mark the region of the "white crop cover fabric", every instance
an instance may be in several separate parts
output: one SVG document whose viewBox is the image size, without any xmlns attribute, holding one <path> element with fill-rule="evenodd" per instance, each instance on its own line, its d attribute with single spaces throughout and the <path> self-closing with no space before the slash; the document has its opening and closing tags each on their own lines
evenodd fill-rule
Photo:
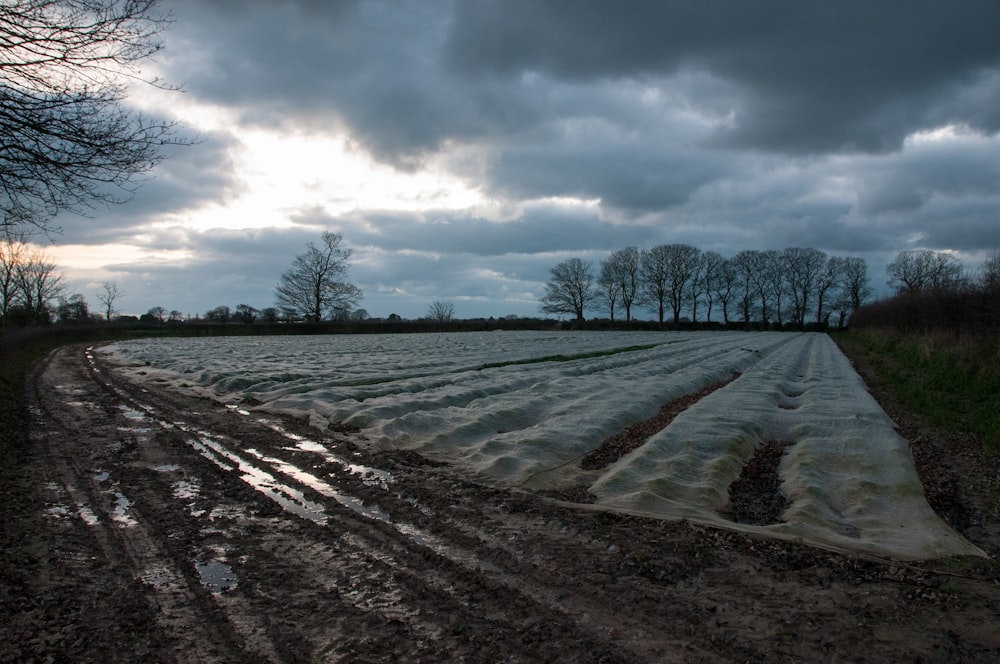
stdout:
<svg viewBox="0 0 1000 664">
<path fill-rule="evenodd" d="M 584 507 L 697 522 L 804 542 L 829 549 L 903 559 L 920 559 L 960 555 L 986 555 L 941 521 L 927 504 L 907 446 L 837 346 L 823 334 L 708 332 L 493 332 L 448 334 L 166 339 L 120 342 L 101 349 L 137 380 L 164 381 L 177 388 L 246 408 L 304 417 L 321 429 L 336 423 L 356 425 L 370 444 L 382 449 L 407 448 L 452 465 L 487 484 L 536 490 L 586 486 L 597 500 Z M 758 445 L 773 440 L 789 443 L 779 469 L 788 507 L 777 524 L 758 526 L 735 523 L 719 515 L 728 503 L 728 489 Z M 584 472 L 578 462 L 608 437 L 653 415 L 666 403 L 736 375 L 740 377 L 692 405 L 636 449 L 604 469 Z M 593 357 L 541 361 L 537 359 L 595 353 Z"/>
</svg>

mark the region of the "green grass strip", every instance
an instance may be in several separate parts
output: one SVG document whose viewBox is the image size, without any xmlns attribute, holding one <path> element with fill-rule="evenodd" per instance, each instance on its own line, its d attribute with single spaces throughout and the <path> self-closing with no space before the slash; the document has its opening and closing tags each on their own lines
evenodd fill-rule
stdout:
<svg viewBox="0 0 1000 664">
<path fill-rule="evenodd" d="M 857 331 L 844 336 L 844 340 L 862 351 L 866 360 L 881 382 L 899 402 L 919 415 L 932 425 L 973 432 L 982 438 L 987 449 L 1000 452 L 1000 354 L 996 339 L 966 338 L 938 333 L 890 333 L 882 331 Z"/>
</svg>

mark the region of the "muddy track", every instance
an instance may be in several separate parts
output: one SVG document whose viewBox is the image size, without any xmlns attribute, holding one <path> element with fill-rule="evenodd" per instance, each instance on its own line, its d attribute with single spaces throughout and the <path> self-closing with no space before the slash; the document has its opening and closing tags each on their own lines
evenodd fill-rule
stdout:
<svg viewBox="0 0 1000 664">
<path fill-rule="evenodd" d="M 857 559 L 696 526 L 589 511 L 525 493 L 504 492 L 473 484 L 443 467 L 407 453 L 371 453 L 356 433 L 322 435 L 300 422 L 267 417 L 124 381 L 80 345 L 54 352 L 31 376 L 32 452 L 23 476 L 38 491 L 38 526 L 24 547 L 33 553 L 17 619 L 3 630 L 8 647 L 0 660 L 61 659 L 80 661 L 466 661 L 470 662 L 817 661 L 887 661 L 918 656 L 928 661 L 985 661 L 1000 654 L 1000 639 L 989 626 L 1000 610 L 995 563 L 975 558 L 947 571 Z"/>
</svg>

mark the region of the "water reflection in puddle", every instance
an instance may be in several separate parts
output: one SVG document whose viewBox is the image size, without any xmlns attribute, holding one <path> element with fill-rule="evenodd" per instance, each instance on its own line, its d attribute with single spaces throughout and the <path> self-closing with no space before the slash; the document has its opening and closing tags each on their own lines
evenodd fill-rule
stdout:
<svg viewBox="0 0 1000 664">
<path fill-rule="evenodd" d="M 81 503 L 77 504 L 78 513 L 81 518 L 87 525 L 92 526 L 99 524 L 99 519 L 90 507 Z"/>
<path fill-rule="evenodd" d="M 123 527 L 131 527 L 137 525 L 136 519 L 130 513 L 131 501 L 116 487 L 111 490 L 111 494 L 114 499 L 114 505 L 111 517 L 114 522 Z"/>
<path fill-rule="evenodd" d="M 225 460 L 236 464 L 235 469 L 243 474 L 239 478 L 254 489 L 270 498 L 287 511 L 320 524 L 325 524 L 329 517 L 320 505 L 309 500 L 299 491 L 280 483 L 270 474 L 254 466 L 222 446 L 203 432 L 192 432 L 199 434 L 199 438 L 188 441 L 198 452 L 221 468 L 228 470 L 234 470 Z M 191 432 L 189 428 L 179 424 L 178 426 L 184 431 Z"/>
<path fill-rule="evenodd" d="M 253 449 L 246 449 L 247 453 L 273 466 L 287 476 L 314 490 L 321 495 L 333 499 L 343 506 L 361 515 L 388 525 L 392 527 L 415 543 L 468 568 L 480 571 L 499 573 L 503 570 L 489 562 L 480 560 L 476 555 L 456 547 L 445 544 L 438 538 L 414 525 L 393 520 L 391 515 L 376 505 L 366 505 L 361 499 L 341 492 L 319 478 L 284 461 L 264 455 Z"/>
<path fill-rule="evenodd" d="M 202 584 L 213 594 L 221 594 L 236 587 L 238 583 L 236 575 L 227 563 L 217 560 L 211 560 L 207 561 L 194 561 L 194 564 L 200 576 Z"/>
<path fill-rule="evenodd" d="M 386 489 L 395 480 L 389 471 L 365 465 L 351 462 L 330 452 L 323 444 L 287 430 L 278 423 L 271 420 L 260 418 L 259 422 L 293 442 L 296 450 L 318 454 L 327 462 L 340 466 L 352 474 L 359 476 L 365 484 Z"/>
<path fill-rule="evenodd" d="M 122 527 L 132 527 L 138 523 L 130 512 L 132 503 L 122 492 L 117 482 L 113 482 L 111 486 L 102 490 L 112 498 L 111 520 Z M 97 470 L 93 478 L 100 484 L 110 481 L 110 475 L 107 471 Z M 99 520 L 88 507 L 87 510 L 92 518 L 92 522 L 83 513 L 83 506 L 81 506 L 81 517 L 90 525 L 96 524 Z"/>
</svg>

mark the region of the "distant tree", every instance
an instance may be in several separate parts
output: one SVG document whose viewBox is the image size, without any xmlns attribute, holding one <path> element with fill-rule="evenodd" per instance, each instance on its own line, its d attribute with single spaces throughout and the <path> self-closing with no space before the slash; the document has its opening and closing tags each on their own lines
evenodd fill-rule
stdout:
<svg viewBox="0 0 1000 664">
<path fill-rule="evenodd" d="M 711 299 L 708 288 L 708 277 L 705 272 L 706 268 L 706 260 L 704 252 L 699 251 L 694 270 L 688 284 L 687 302 L 690 308 L 692 321 L 698 322 L 698 306 L 704 302 L 709 309 L 708 316 L 710 319 Z"/>
<path fill-rule="evenodd" d="M 15 286 L 17 303 L 21 307 L 24 321 L 33 324 L 44 324 L 51 321 L 50 302 L 64 293 L 64 278 L 56 272 L 57 266 L 49 260 L 43 248 L 23 252 L 15 269 Z"/>
<path fill-rule="evenodd" d="M 235 308 L 235 312 L 233 318 L 238 321 L 246 324 L 250 324 L 255 322 L 260 314 L 260 312 L 255 308 L 249 305 L 244 304 L 240 304 Z"/>
<path fill-rule="evenodd" d="M 161 306 L 156 306 L 149 309 L 146 315 L 151 322 L 162 323 L 166 321 L 167 312 L 165 308 Z"/>
<path fill-rule="evenodd" d="M 155 11 L 157 0 L 9 0 L 0 4 L 0 188 L 0 226 L 29 224 L 46 230 L 48 222 L 62 209 L 85 213 L 96 203 L 121 203 L 132 194 L 140 178 L 162 159 L 161 150 L 165 145 L 190 143 L 175 137 L 175 124 L 144 116 L 125 103 L 130 83 L 141 79 L 137 64 L 161 49 L 160 35 L 169 23 L 169 16 Z M 166 87 L 156 81 L 145 81 L 159 88 Z"/>
<path fill-rule="evenodd" d="M 610 269 L 606 260 L 601 262 L 601 270 L 597 280 L 597 291 L 600 295 L 603 306 L 608 312 L 611 321 L 614 322 L 615 318 L 615 310 L 620 298 L 621 290 L 617 281 Z"/>
<path fill-rule="evenodd" d="M 350 316 L 352 321 L 361 322 L 368 320 L 370 317 L 369 312 L 363 308 L 359 308 L 352 312 Z"/>
<path fill-rule="evenodd" d="M 393 322 L 402 320 L 401 316 L 395 313 L 390 313 L 388 317 L 387 318 L 388 321 L 393 321 Z"/>
<path fill-rule="evenodd" d="M 632 321 L 632 306 L 640 296 L 641 274 L 640 275 L 642 254 L 639 249 L 633 246 L 613 251 L 601 264 L 601 275 L 599 279 L 603 291 L 610 301 L 611 296 L 606 290 L 613 282 L 617 288 L 616 297 L 625 309 L 626 321 Z"/>
<path fill-rule="evenodd" d="M 170 311 L 168 315 L 167 321 L 171 323 L 175 323 L 182 322 L 185 318 L 184 313 L 180 311 L 175 309 Z"/>
<path fill-rule="evenodd" d="M 579 258 L 570 258 L 550 269 L 551 280 L 546 284 L 546 294 L 540 299 L 542 312 L 552 314 L 569 314 L 574 316 L 577 321 L 583 322 L 585 311 L 596 297 L 592 264 Z"/>
<path fill-rule="evenodd" d="M 674 323 L 679 322 L 682 309 L 689 300 L 688 288 L 698 269 L 700 257 L 700 250 L 688 244 L 657 245 L 642 254 L 641 269 L 644 302 L 657 308 L 659 323 L 663 322 L 666 304 L 670 304 Z"/>
<path fill-rule="evenodd" d="M 79 323 L 88 322 L 90 319 L 89 307 L 83 295 L 79 294 L 73 294 L 69 298 L 59 297 L 59 302 L 57 310 L 59 321 L 63 323 Z"/>
<path fill-rule="evenodd" d="M 827 255 L 823 252 L 813 248 L 790 247 L 783 250 L 780 257 L 781 269 L 791 300 L 792 307 L 791 314 L 793 323 L 800 325 L 804 323 L 809 312 L 810 302 L 815 294 L 817 282 L 827 263 Z"/>
<path fill-rule="evenodd" d="M 752 319 L 756 297 L 759 265 L 761 261 L 759 251 L 751 250 L 739 251 L 731 260 L 730 263 L 734 271 L 735 281 L 736 304 L 745 325 L 749 325 Z"/>
<path fill-rule="evenodd" d="M 228 305 L 220 305 L 210 310 L 205 313 L 205 319 L 212 322 L 221 323 L 225 323 L 229 321 L 231 317 L 231 311 Z"/>
<path fill-rule="evenodd" d="M 0 324 L 5 327 L 12 309 L 16 304 L 19 291 L 18 286 L 18 278 L 22 263 L 28 251 L 27 240 L 27 233 L 4 233 L 0 242 Z"/>
<path fill-rule="evenodd" d="M 123 296 L 117 281 L 103 281 L 101 285 L 102 291 L 97 297 L 104 307 L 105 317 L 107 321 L 111 321 L 112 317 L 115 312 L 114 306 L 116 301 Z"/>
<path fill-rule="evenodd" d="M 899 253 L 895 259 L 886 267 L 889 276 L 888 285 L 895 289 L 897 293 L 915 293 L 927 290 L 937 290 L 958 284 L 961 280 L 962 266 L 958 259 L 946 252 L 936 252 L 929 250 L 908 250 Z"/>
<path fill-rule="evenodd" d="M 784 311 L 783 307 L 787 293 L 787 287 L 783 272 L 781 253 L 776 250 L 757 251 L 759 261 L 756 281 L 762 321 L 769 324 L 773 320 L 780 326 L 783 322 Z"/>
<path fill-rule="evenodd" d="M 725 258 L 719 253 L 712 251 L 702 252 L 700 273 L 703 284 L 703 292 L 707 309 L 706 319 L 711 320 L 714 305 L 718 303 L 723 305 L 724 320 L 728 323 L 728 306 L 732 289 L 732 279 L 727 279 L 732 273 Z"/>
<path fill-rule="evenodd" d="M 979 271 L 979 285 L 986 293 L 1000 295 L 1000 250 L 994 249 L 990 255 L 984 262 Z"/>
<path fill-rule="evenodd" d="M 455 308 L 453 302 L 443 301 L 435 301 L 428 307 L 427 318 L 439 322 L 450 322 L 453 318 L 455 314 Z"/>
<path fill-rule="evenodd" d="M 844 258 L 841 268 L 841 286 L 847 297 L 849 309 L 852 312 L 858 309 L 872 295 L 866 261 L 859 257 Z"/>
<path fill-rule="evenodd" d="M 670 281 L 669 265 L 664 245 L 642 251 L 641 266 L 641 301 L 647 306 L 656 310 L 658 317 L 658 321 L 661 326 L 664 321 Z"/>
<path fill-rule="evenodd" d="M 309 241 L 306 252 L 296 257 L 291 268 L 283 274 L 275 290 L 278 305 L 287 318 L 302 317 L 308 321 L 319 322 L 328 314 L 332 319 L 340 316 L 346 318 L 349 310 L 362 298 L 362 292 L 357 287 L 342 280 L 346 276 L 352 251 L 341 246 L 342 236 L 338 233 L 324 232 L 319 247 Z"/>
<path fill-rule="evenodd" d="M 272 307 L 268 307 L 260 310 L 260 318 L 262 322 L 269 323 L 276 323 L 279 319 L 279 312 L 276 308 Z"/>
<path fill-rule="evenodd" d="M 816 322 L 820 324 L 829 324 L 829 319 L 834 310 L 847 311 L 849 299 L 843 289 L 847 259 L 840 257 L 832 256 L 827 259 L 823 271 L 818 275 L 815 292 L 816 296 Z"/>
</svg>

